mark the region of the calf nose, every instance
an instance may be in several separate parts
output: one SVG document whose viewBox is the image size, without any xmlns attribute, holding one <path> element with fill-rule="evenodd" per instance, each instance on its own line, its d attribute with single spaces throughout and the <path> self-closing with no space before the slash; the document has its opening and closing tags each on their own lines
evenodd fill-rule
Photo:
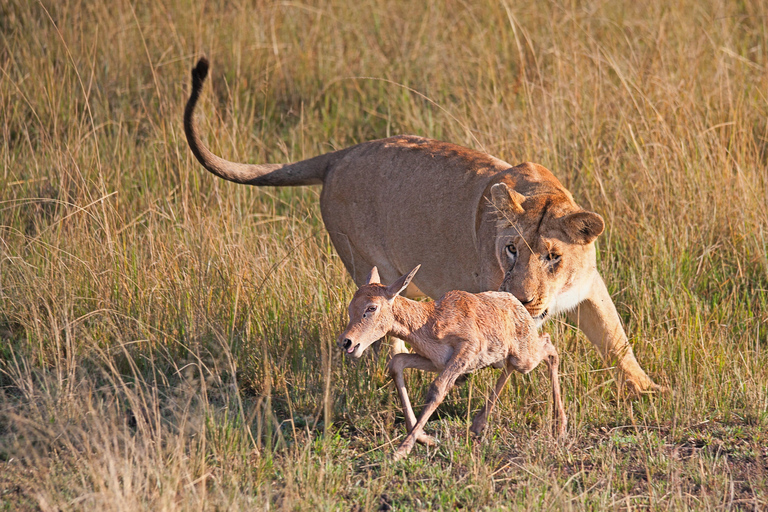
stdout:
<svg viewBox="0 0 768 512">
<path fill-rule="evenodd" d="M 521 298 L 520 301 L 523 305 L 527 305 L 533 302 L 534 298 L 530 298 L 526 299 Z"/>
<path fill-rule="evenodd" d="M 345 338 L 343 341 L 342 345 L 345 350 L 350 348 L 352 344 L 352 340 L 348 338 Z"/>
</svg>

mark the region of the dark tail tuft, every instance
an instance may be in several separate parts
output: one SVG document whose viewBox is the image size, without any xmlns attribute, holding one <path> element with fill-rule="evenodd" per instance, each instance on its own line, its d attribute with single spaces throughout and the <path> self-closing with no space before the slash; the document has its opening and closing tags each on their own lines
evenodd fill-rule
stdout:
<svg viewBox="0 0 768 512">
<path fill-rule="evenodd" d="M 193 90 L 198 91 L 202 88 L 203 83 L 207 76 L 209 67 L 209 63 L 206 57 L 201 57 L 197 63 L 197 64 L 192 70 L 192 82 Z"/>
<path fill-rule="evenodd" d="M 238 163 L 225 160 L 211 153 L 201 140 L 194 123 L 194 112 L 209 70 L 208 58 L 202 57 L 191 71 L 192 87 L 184 111 L 184 130 L 190 148 L 197 160 L 210 172 L 224 179 L 238 183 L 245 183 L 258 186 L 294 186 L 316 184 L 322 184 L 326 171 L 330 165 L 345 154 L 347 150 L 329 153 L 293 164 L 273 164 L 255 165 Z"/>
</svg>

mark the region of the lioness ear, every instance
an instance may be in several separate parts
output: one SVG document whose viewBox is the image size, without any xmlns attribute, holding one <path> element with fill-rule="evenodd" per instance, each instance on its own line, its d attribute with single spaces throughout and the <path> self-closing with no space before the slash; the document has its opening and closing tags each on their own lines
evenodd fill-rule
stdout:
<svg viewBox="0 0 768 512">
<path fill-rule="evenodd" d="M 393 302 L 396 296 L 406 289 L 406 288 L 410 283 L 416 273 L 420 269 L 420 264 L 412 270 L 407 274 L 402 276 L 396 281 L 388 287 L 386 292 L 388 300 L 391 302 Z"/>
<path fill-rule="evenodd" d="M 594 241 L 604 230 L 604 222 L 601 216 L 592 212 L 583 211 L 571 214 L 561 219 L 565 233 L 572 239 L 574 243 L 585 245 Z"/>
<path fill-rule="evenodd" d="M 380 284 L 380 277 L 376 266 L 373 266 L 366 279 L 364 285 L 376 284 Z"/>
<path fill-rule="evenodd" d="M 504 183 L 496 183 L 491 188 L 491 202 L 500 213 L 510 212 L 517 214 L 521 214 L 525 212 L 521 205 L 525 198 L 523 195 L 511 189 Z"/>
</svg>

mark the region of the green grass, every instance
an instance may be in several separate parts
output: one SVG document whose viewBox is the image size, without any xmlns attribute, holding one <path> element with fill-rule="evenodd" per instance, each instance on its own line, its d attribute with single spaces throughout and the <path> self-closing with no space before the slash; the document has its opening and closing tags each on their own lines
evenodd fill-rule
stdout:
<svg viewBox="0 0 768 512">
<path fill-rule="evenodd" d="M 768 10 L 762 2 L 679 2 L 664 6 L 639 2 L 405 2 L 401 1 L 233 2 L 31 2 L 0 2 L 0 510 L 340 509 L 349 510 L 471 509 L 766 509 L 768 500 Z M 571 428 L 561 445 L 551 440 L 547 375 L 513 376 L 482 442 L 468 439 L 468 418 L 480 407 L 496 373 L 486 369 L 452 392 L 426 429 L 441 441 L 436 449 L 417 447 L 409 459 L 395 463 L 388 458 L 404 433 L 403 417 L 381 358 L 370 355 L 354 366 L 333 345 L 354 289 L 321 224 L 317 188 L 259 189 L 225 183 L 202 170 L 187 148 L 181 125 L 191 66 L 205 53 L 213 65 L 201 108 L 200 124 L 212 149 L 235 161 L 292 161 L 371 139 L 408 132 L 483 149 L 512 163 L 535 161 L 551 169 L 582 205 L 605 216 L 607 231 L 599 240 L 598 268 L 608 284 L 641 364 L 670 394 L 631 400 L 618 396 L 613 374 L 582 334 L 560 319 L 547 325 L 562 355 L 562 384 Z M 423 397 L 430 376 L 408 376 L 413 402 Z"/>
</svg>

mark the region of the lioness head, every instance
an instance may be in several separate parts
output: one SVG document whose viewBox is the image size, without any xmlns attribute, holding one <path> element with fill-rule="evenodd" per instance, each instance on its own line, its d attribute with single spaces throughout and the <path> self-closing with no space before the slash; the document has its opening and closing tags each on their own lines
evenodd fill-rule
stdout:
<svg viewBox="0 0 768 512">
<path fill-rule="evenodd" d="M 595 239 L 604 231 L 604 221 L 600 215 L 586 211 L 577 206 L 570 196 L 553 189 L 551 193 L 536 193 L 526 197 L 501 182 L 491 186 L 491 201 L 497 216 L 496 256 L 505 276 L 499 290 L 511 293 L 521 301 L 537 323 L 541 324 L 548 315 L 570 310 L 576 306 L 588 292 L 596 267 Z"/>
</svg>

